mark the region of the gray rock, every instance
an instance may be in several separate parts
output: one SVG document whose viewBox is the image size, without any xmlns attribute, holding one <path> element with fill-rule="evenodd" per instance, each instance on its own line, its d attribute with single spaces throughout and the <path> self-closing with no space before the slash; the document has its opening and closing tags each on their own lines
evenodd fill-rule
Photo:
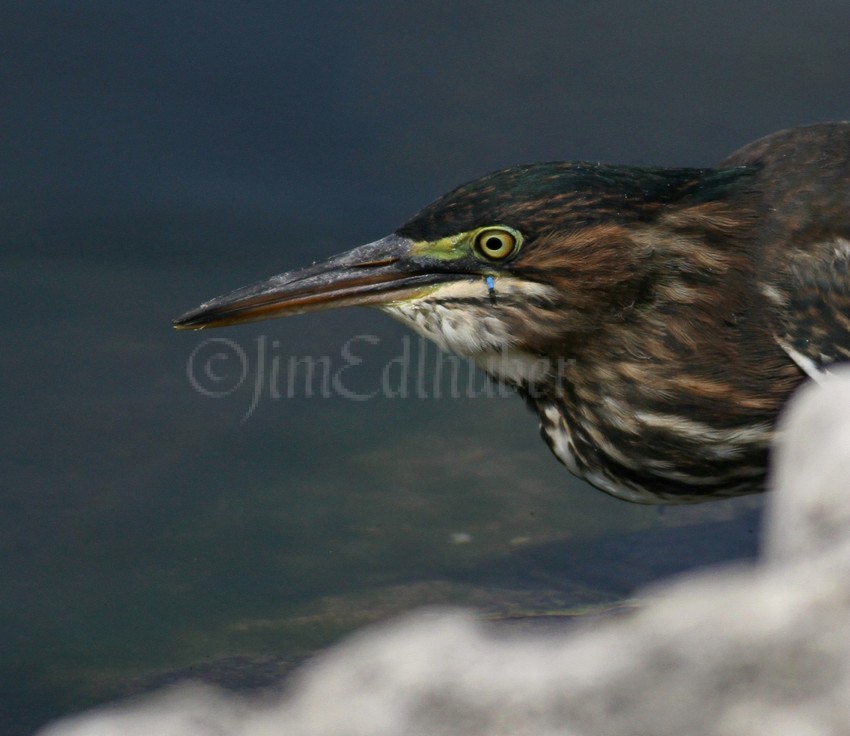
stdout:
<svg viewBox="0 0 850 736">
<path fill-rule="evenodd" d="M 844 370 L 825 376 L 820 384 L 809 383 L 801 389 L 792 410 L 786 413 L 781 422 L 772 485 L 778 489 L 768 507 L 765 554 L 769 559 L 779 561 L 808 556 L 824 551 L 850 538 L 850 402 L 850 370 Z"/>
<path fill-rule="evenodd" d="M 365 736 L 510 735 L 617 736 L 621 735 L 804 736 L 850 734 L 850 377 L 846 372 L 804 390 L 783 421 L 763 561 L 690 575 L 643 592 L 641 609 L 559 633 L 520 634 L 481 623 L 469 612 L 426 611 L 362 632 L 315 660 L 277 697 L 253 701 L 211 688 L 184 686 L 139 701 L 70 718 L 42 731 L 40 736 L 267 736 Z"/>
</svg>

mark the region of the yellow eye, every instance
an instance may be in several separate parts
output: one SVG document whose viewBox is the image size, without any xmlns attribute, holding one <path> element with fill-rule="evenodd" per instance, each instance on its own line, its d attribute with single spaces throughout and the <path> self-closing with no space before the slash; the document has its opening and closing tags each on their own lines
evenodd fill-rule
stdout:
<svg viewBox="0 0 850 736">
<path fill-rule="evenodd" d="M 474 248 L 477 254 L 489 260 L 502 261 L 515 253 L 519 246 L 520 240 L 519 234 L 512 230 L 502 227 L 491 227 L 483 229 L 476 234 L 474 240 Z"/>
</svg>

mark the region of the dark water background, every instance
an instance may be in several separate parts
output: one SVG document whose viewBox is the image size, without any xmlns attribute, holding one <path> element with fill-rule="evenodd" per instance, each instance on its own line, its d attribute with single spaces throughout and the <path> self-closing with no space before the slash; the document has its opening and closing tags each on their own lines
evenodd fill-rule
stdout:
<svg viewBox="0 0 850 736">
<path fill-rule="evenodd" d="M 212 333 L 174 333 L 169 320 L 212 295 L 385 235 L 443 190 L 494 168 L 537 160 L 580 159 L 671 165 L 710 165 L 753 138 L 792 125 L 850 117 L 850 5 L 845 2 L 427 2 L 415 3 L 27 2 L 0 6 L 0 302 L 3 316 L 0 526 L 0 733 L 23 734 L 56 716 L 191 673 L 238 687 L 264 683 L 294 662 L 362 625 L 426 603 L 471 605 L 493 614 L 580 609 L 624 598 L 638 585 L 687 568 L 753 554 L 757 546 L 758 498 L 662 511 L 613 500 L 568 476 L 538 439 L 535 419 L 517 398 L 502 397 L 477 374 L 452 383 L 454 365 L 383 316 L 366 310 L 323 314 Z"/>
</svg>

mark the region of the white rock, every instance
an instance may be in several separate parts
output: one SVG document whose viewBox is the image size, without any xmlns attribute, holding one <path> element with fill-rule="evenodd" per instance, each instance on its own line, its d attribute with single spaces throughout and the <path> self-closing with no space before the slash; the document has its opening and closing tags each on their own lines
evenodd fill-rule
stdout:
<svg viewBox="0 0 850 736">
<path fill-rule="evenodd" d="M 180 688 L 128 705 L 92 712 L 42 730 L 41 736 L 272 736 L 440 736 L 452 734 L 467 736 L 637 736 L 815 736 L 850 733 L 850 401 L 850 377 L 846 373 L 802 392 L 785 421 L 768 521 L 765 562 L 696 574 L 645 592 L 643 609 L 559 634 L 517 635 L 479 623 L 471 613 L 425 611 L 360 633 L 316 659 L 276 701 L 253 702 L 209 688 Z"/>
</svg>

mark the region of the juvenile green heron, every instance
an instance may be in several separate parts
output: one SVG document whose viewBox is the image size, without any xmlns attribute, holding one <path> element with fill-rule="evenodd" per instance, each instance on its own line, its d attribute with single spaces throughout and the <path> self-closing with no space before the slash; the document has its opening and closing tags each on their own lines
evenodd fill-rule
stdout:
<svg viewBox="0 0 850 736">
<path fill-rule="evenodd" d="M 376 306 L 448 350 L 472 358 L 489 375 L 516 388 L 539 415 L 543 437 L 564 466 L 602 490 L 626 500 L 647 503 L 690 502 L 763 490 L 768 450 L 778 412 L 806 375 L 816 378 L 833 363 L 850 359 L 850 123 L 830 123 L 782 131 L 744 147 L 713 169 L 671 169 L 568 162 L 542 163 L 500 170 L 443 195 L 391 235 L 306 268 L 279 275 L 212 300 L 174 321 L 177 328 L 200 329 L 351 305 Z"/>
</svg>

